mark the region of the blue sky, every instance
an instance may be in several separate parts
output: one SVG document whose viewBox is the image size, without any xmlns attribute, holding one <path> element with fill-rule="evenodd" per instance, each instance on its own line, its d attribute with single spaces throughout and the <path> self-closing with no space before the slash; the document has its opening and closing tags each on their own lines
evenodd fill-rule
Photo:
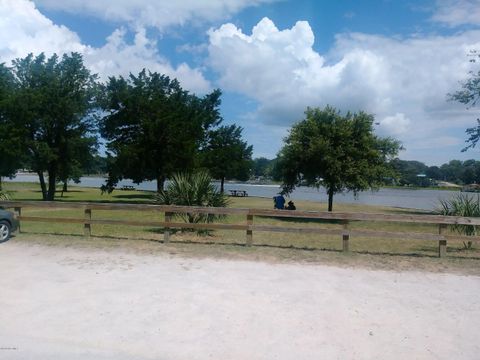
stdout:
<svg viewBox="0 0 480 360">
<path fill-rule="evenodd" d="M 184 87 L 200 95 L 220 87 L 223 92 L 222 112 L 225 122 L 243 126 L 246 140 L 254 146 L 254 156 L 275 157 L 290 126 L 301 118 L 306 107 L 332 105 L 343 111 L 364 110 L 376 115 L 378 135 L 398 137 L 407 149 L 400 154 L 402 159 L 421 160 L 432 166 L 453 159 L 478 158 L 478 150 L 461 153 L 465 138 L 465 128 L 474 125 L 479 110 L 447 101 L 447 94 L 459 89 L 459 82 L 465 79 L 470 71 L 477 71 L 479 64 L 470 63 L 466 54 L 473 49 L 480 49 L 480 0 L 433 0 L 423 1 L 379 0 L 354 1 L 196 0 L 110 0 L 0 0 L 0 62 L 9 62 L 15 58 L 42 51 L 48 54 L 75 51 L 83 53 L 87 65 L 103 79 L 111 75 L 127 75 L 129 71 L 136 73 L 144 67 L 179 79 Z"/>
</svg>

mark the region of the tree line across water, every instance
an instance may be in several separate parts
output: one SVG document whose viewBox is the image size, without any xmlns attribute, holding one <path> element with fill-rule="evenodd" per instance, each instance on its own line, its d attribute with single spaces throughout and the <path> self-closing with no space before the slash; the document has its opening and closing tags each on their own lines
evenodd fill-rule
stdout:
<svg viewBox="0 0 480 360">
<path fill-rule="evenodd" d="M 364 112 L 342 114 L 333 107 L 307 108 L 304 118 L 293 125 L 276 159 L 272 163 L 263 158 L 252 162 L 252 146 L 242 139 L 242 128 L 236 125 L 224 125 L 220 111 L 221 91 L 217 89 L 203 96 L 198 96 L 183 89 L 177 80 L 164 75 L 143 70 L 137 75 L 111 77 L 103 83 L 85 67 L 80 53 L 58 56 L 32 55 L 13 61 L 10 67 L 0 63 L 0 176 L 13 176 L 18 169 L 26 168 L 38 174 L 43 200 L 54 200 L 57 184 L 79 179 L 89 169 L 104 168 L 109 175 L 101 190 L 111 192 L 121 179 L 128 178 L 137 183 L 148 180 L 156 180 L 158 193 L 162 192 L 165 180 L 179 173 L 187 173 L 199 169 L 208 170 L 210 176 L 220 180 L 222 193 L 225 179 L 247 180 L 252 173 L 258 174 L 258 168 L 266 164 L 274 179 L 282 182 L 283 193 L 288 194 L 298 185 L 325 187 L 328 194 L 328 209 L 332 210 L 334 193 L 374 189 L 395 179 L 411 165 L 396 158 L 402 145 L 393 138 L 381 138 L 374 133 L 374 116 Z M 105 141 L 106 159 L 98 156 L 99 140 Z"/>
<path fill-rule="evenodd" d="M 413 160 L 402 160 L 397 158 L 390 161 L 396 174 L 390 181 L 386 179 L 384 184 L 389 185 L 407 186 L 424 187 L 435 186 L 442 182 L 449 182 L 459 185 L 476 184 L 480 184 L 480 161 L 472 159 L 463 161 L 459 160 L 452 160 L 439 166 L 429 166 L 422 162 Z M 265 180 L 278 182 L 282 182 L 282 175 L 278 165 L 278 158 L 270 159 L 263 157 L 253 159 L 253 163 L 252 176 L 259 181 Z"/>
</svg>

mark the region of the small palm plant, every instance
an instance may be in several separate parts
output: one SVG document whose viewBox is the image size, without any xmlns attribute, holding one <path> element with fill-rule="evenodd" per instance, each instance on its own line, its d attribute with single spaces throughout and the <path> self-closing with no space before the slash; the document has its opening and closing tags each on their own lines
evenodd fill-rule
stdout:
<svg viewBox="0 0 480 360">
<path fill-rule="evenodd" d="M 440 207 L 436 212 L 442 215 L 468 217 L 480 217 L 480 196 L 475 197 L 469 196 L 466 194 L 460 194 L 449 200 L 440 200 Z M 472 236 L 477 236 L 477 226 L 471 225 L 453 225 L 452 229 L 463 235 Z M 472 240 L 467 242 L 463 242 L 465 249 L 472 249 Z"/>
<path fill-rule="evenodd" d="M 5 191 L 0 191 L 0 200 L 10 200 L 10 198 L 8 194 L 9 193 L 3 192 Z"/>
<path fill-rule="evenodd" d="M 178 173 L 172 176 L 167 185 L 166 189 L 156 194 L 157 203 L 169 205 L 194 206 L 209 207 L 226 207 L 228 204 L 228 198 L 213 185 L 209 172 L 201 170 L 196 172 L 188 173 Z M 180 213 L 175 215 L 189 223 L 210 223 L 217 219 L 224 217 L 224 215 L 203 214 L 193 213 Z M 208 233 L 208 231 L 199 231 L 199 233 Z"/>
</svg>

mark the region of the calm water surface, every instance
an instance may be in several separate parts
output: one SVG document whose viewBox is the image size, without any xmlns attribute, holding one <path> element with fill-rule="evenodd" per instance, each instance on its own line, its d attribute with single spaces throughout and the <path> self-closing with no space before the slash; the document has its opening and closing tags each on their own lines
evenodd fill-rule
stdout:
<svg viewBox="0 0 480 360">
<path fill-rule="evenodd" d="M 373 205 L 388 206 L 426 210 L 434 210 L 438 205 L 439 199 L 450 199 L 459 192 L 440 190 L 427 190 L 395 189 L 385 188 L 375 192 L 370 191 L 362 192 L 355 198 L 352 193 L 338 194 L 334 195 L 334 203 L 349 203 Z M 227 192 L 232 189 L 243 190 L 247 191 L 249 196 L 253 196 L 271 198 L 277 194 L 281 188 L 277 185 L 259 185 L 239 183 L 225 183 L 225 188 Z M 306 200 L 322 202 L 327 202 L 328 199 L 324 188 L 317 189 L 305 187 L 298 187 L 289 197 L 294 200 Z M 129 185 L 133 186 L 137 189 L 155 191 L 156 189 L 156 182 L 148 181 L 138 185 L 128 180 L 123 180 L 118 185 L 118 187 Z M 100 177 L 83 177 L 78 185 L 98 188 L 104 183 L 105 179 Z M 11 180 L 5 179 L 5 181 L 38 182 L 38 177 L 35 175 L 29 175 L 21 174 Z"/>
</svg>

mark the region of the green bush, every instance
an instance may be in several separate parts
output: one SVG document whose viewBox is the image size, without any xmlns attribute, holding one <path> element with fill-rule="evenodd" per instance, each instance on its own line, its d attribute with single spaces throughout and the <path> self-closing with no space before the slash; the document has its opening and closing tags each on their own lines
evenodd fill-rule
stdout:
<svg viewBox="0 0 480 360">
<path fill-rule="evenodd" d="M 191 173 L 178 173 L 172 176 L 167 185 L 165 190 L 156 194 L 156 201 L 161 204 L 187 206 L 216 207 L 225 207 L 229 204 L 227 196 L 220 192 L 212 182 L 210 175 L 207 171 L 198 171 Z M 225 216 L 223 215 L 185 213 L 180 213 L 175 215 L 189 223 L 210 223 Z M 199 233 L 205 233 L 208 231 L 199 231 Z"/>
<path fill-rule="evenodd" d="M 10 200 L 10 196 L 5 192 L 4 191 L 0 191 L 0 200 Z"/>
<path fill-rule="evenodd" d="M 473 197 L 466 194 L 459 194 L 449 200 L 440 200 L 440 207 L 437 211 L 438 214 L 451 216 L 472 217 L 480 217 L 480 195 Z M 452 225 L 451 228 L 455 231 L 463 235 L 472 236 L 476 236 L 478 226 L 468 225 Z M 472 246 L 472 241 L 469 241 L 464 244 L 465 249 L 470 249 Z"/>
</svg>

